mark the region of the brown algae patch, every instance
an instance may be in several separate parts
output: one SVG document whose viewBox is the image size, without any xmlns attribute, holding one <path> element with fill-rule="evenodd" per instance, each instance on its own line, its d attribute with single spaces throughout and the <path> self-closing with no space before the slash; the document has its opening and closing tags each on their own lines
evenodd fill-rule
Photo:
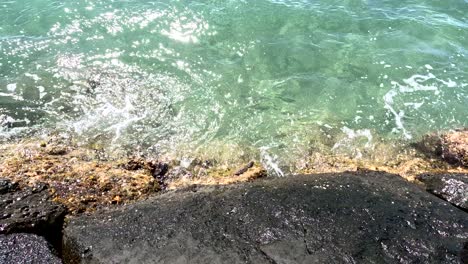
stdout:
<svg viewBox="0 0 468 264">
<path fill-rule="evenodd" d="M 267 171 L 260 165 L 254 164 L 243 172 L 239 174 L 236 173 L 240 171 L 232 168 L 217 168 L 211 169 L 206 172 L 205 176 L 201 177 L 182 177 L 168 184 L 168 189 L 174 189 L 183 188 L 192 185 L 223 185 L 236 183 L 250 181 L 267 176 Z"/>
<path fill-rule="evenodd" d="M 69 140 L 58 139 L 53 137 L 45 141 L 29 139 L 17 143 L 5 144 L 0 144 L 0 177 L 7 178 L 22 185 L 33 185 L 38 182 L 47 183 L 50 191 L 55 200 L 67 206 L 73 214 L 92 211 L 113 204 L 124 204 L 143 199 L 163 189 L 173 189 L 195 184 L 205 185 L 220 184 L 227 184 L 255 179 L 266 175 L 266 171 L 256 164 L 239 175 L 235 175 L 235 169 L 219 166 L 215 168 L 209 164 L 188 169 L 183 169 L 177 162 L 167 163 L 135 157 L 115 159 L 106 158 L 100 150 L 77 146 Z"/>
<path fill-rule="evenodd" d="M 260 162 L 255 160 L 247 149 L 231 149 L 230 153 L 248 153 L 241 157 L 224 157 L 219 154 L 217 160 L 208 155 L 202 155 L 188 162 L 166 157 L 163 161 L 141 157 L 110 158 L 102 149 L 91 146 L 81 147 L 70 140 L 52 136 L 45 140 L 24 139 L 20 142 L 0 145 L 0 176 L 22 184 L 31 186 L 38 182 L 47 183 L 55 200 L 66 205 L 72 213 L 89 212 L 114 204 L 124 204 L 143 199 L 163 189 L 176 189 L 194 185 L 219 185 L 250 181 L 267 176 L 267 172 Z M 310 149 L 308 153 L 304 153 L 303 158 L 295 160 L 293 174 L 339 173 L 346 171 L 372 170 L 386 172 L 399 175 L 410 181 L 416 182 L 417 175 L 427 173 L 468 173 L 468 168 L 460 165 L 445 162 L 441 153 L 447 156 L 449 152 L 440 152 L 438 144 L 432 148 L 432 141 L 424 137 L 420 143 L 408 145 L 396 145 L 383 142 L 376 143 L 368 150 L 358 149 L 327 151 L 325 147 Z M 451 141 L 450 149 L 460 157 L 467 152 L 464 143 L 468 136 L 466 129 L 463 135 L 442 134 L 441 138 L 448 142 L 448 138 L 457 138 Z M 356 153 L 363 154 L 356 158 Z"/>
<path fill-rule="evenodd" d="M 141 198 L 160 189 L 159 184 L 149 172 L 144 169 L 131 171 L 122 167 L 123 161 L 108 161 L 96 160 L 94 151 L 67 145 L 31 141 L 14 144 L 0 145 L 0 176 L 4 177 L 24 185 L 32 185 L 38 182 L 47 183 L 55 200 L 64 204 L 74 213 L 93 210 L 103 205 L 114 203 L 123 203 Z"/>
<path fill-rule="evenodd" d="M 347 171 L 369 170 L 386 172 L 399 175 L 411 182 L 415 182 L 418 175 L 425 173 L 468 173 L 468 168 L 454 164 L 447 163 L 440 154 L 426 149 L 422 150 L 419 146 L 423 143 L 432 144 L 426 142 L 427 137 L 424 137 L 420 142 L 397 146 L 381 142 L 375 145 L 370 153 L 360 158 L 353 158 L 349 155 L 326 152 L 315 152 L 309 155 L 296 166 L 300 169 L 296 173 L 303 174 L 326 173 L 337 173 Z M 449 133 L 442 135 L 451 135 Z"/>
</svg>

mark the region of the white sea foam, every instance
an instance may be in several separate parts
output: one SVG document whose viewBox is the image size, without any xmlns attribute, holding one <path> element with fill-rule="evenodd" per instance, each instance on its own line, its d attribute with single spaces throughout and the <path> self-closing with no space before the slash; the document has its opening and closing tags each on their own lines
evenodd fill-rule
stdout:
<svg viewBox="0 0 468 264">
<path fill-rule="evenodd" d="M 13 92 L 16 90 L 17 86 L 17 84 L 15 83 L 10 83 L 12 84 L 8 84 L 6 87 L 8 91 Z"/>
<path fill-rule="evenodd" d="M 419 96 L 420 100 L 421 101 L 403 102 L 397 106 L 394 99 L 405 94 L 413 94 L 419 92 L 430 92 L 437 96 L 441 93 L 441 89 L 448 88 L 455 88 L 459 85 L 451 79 L 445 80 L 440 79 L 430 72 L 426 74 L 415 74 L 410 77 L 399 82 L 395 81 L 391 81 L 392 88 L 383 96 L 384 108 L 389 110 L 394 118 L 396 127 L 392 130 L 395 132 L 401 131 L 404 137 L 408 139 L 412 138 L 411 134 L 405 127 L 403 119 L 405 118 L 405 111 L 402 109 L 398 111 L 398 107 L 410 107 L 415 110 L 419 110 L 423 105 L 427 103 L 425 97 Z M 426 68 L 432 70 L 433 68 L 429 65 L 425 65 Z"/>
<path fill-rule="evenodd" d="M 0 92 L 0 96 L 9 97 L 10 97 L 17 101 L 24 101 L 24 98 L 21 96 L 16 94 L 10 93 L 6 93 Z"/>
<path fill-rule="evenodd" d="M 260 149 L 261 161 L 263 166 L 271 173 L 275 174 L 276 176 L 283 177 L 285 176 L 285 174 L 280 168 L 277 161 L 277 156 L 272 155 L 268 153 L 269 147 L 261 147 Z"/>
<path fill-rule="evenodd" d="M 404 111 L 397 112 L 393 106 L 394 104 L 394 97 L 398 95 L 397 91 L 392 89 L 384 95 L 384 101 L 385 105 L 384 107 L 390 111 L 393 115 L 395 119 L 396 129 L 402 131 L 405 138 L 409 139 L 413 138 L 412 137 L 405 128 L 403 124 L 402 118 L 404 117 Z"/>
<path fill-rule="evenodd" d="M 344 150 L 346 152 L 351 149 L 354 154 L 355 158 L 362 158 L 361 146 L 368 149 L 373 147 L 373 137 L 371 131 L 368 129 L 362 129 L 354 130 L 345 126 L 340 129 L 345 135 L 345 137 L 334 144 L 332 148 L 332 151 Z M 367 142 L 363 146 L 355 143 L 355 141 L 361 138 L 366 138 Z"/>
</svg>

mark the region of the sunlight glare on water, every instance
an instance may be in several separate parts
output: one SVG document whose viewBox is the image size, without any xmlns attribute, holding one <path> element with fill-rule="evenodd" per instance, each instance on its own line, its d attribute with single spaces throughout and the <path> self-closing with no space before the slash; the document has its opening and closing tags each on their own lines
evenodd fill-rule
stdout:
<svg viewBox="0 0 468 264">
<path fill-rule="evenodd" d="M 31 133 L 61 132 L 76 137 L 83 145 L 99 143 L 111 152 L 130 154 L 136 150 L 181 159 L 204 154 L 219 157 L 220 150 L 228 153 L 226 162 L 252 158 L 260 160 L 276 174 L 284 174 L 278 164 L 288 165 L 297 159 L 318 149 L 338 152 L 347 151 L 359 159 L 365 149 L 371 149 L 377 139 L 411 141 L 427 132 L 468 126 L 468 39 L 467 2 L 459 0 L 443 1 L 415 0 L 404 3 L 400 1 L 299 1 L 281 0 L 209 2 L 203 1 L 150 2 L 141 0 L 113 1 L 0 0 L 0 137 L 5 140 Z"/>
</svg>

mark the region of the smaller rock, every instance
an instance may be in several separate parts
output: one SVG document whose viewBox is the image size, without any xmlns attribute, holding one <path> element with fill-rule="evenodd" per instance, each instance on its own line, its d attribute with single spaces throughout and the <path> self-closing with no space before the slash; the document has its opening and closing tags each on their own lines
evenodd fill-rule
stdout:
<svg viewBox="0 0 468 264">
<path fill-rule="evenodd" d="M 68 151 L 66 146 L 60 145 L 51 145 L 46 147 L 46 153 L 50 155 L 63 155 L 67 154 Z"/>
<path fill-rule="evenodd" d="M 454 165 L 468 167 L 468 128 L 465 128 L 441 134 L 434 133 L 424 136 L 421 141 L 415 144 L 416 148 L 424 152 L 425 154 L 438 156 L 447 162 Z"/>
<path fill-rule="evenodd" d="M 424 183 L 427 191 L 465 210 L 468 210 L 468 174 L 422 174 L 417 177 L 418 180 Z"/>
<path fill-rule="evenodd" d="M 442 154 L 442 139 L 440 135 L 436 133 L 434 133 L 430 134 L 424 135 L 420 141 L 414 143 L 413 146 L 424 154 L 428 156 L 435 156 L 440 157 Z"/>
<path fill-rule="evenodd" d="M 121 166 L 124 168 L 124 169 L 132 171 L 138 170 L 143 168 L 144 166 L 144 162 L 142 160 L 134 159 L 130 159 L 130 160 Z"/>
<path fill-rule="evenodd" d="M 3 194 L 5 194 L 11 192 L 16 191 L 18 187 L 18 184 L 15 182 L 11 182 L 10 180 L 6 179 L 0 178 L 0 195 Z"/>
<path fill-rule="evenodd" d="M 33 234 L 12 234 L 10 235 L 0 235 L 0 263 L 9 264 L 25 263 L 46 264 L 55 264 L 62 263 L 60 259 L 56 256 L 48 243 L 44 238 Z"/>
<path fill-rule="evenodd" d="M 155 164 L 151 164 L 150 167 L 151 173 L 155 178 L 162 177 L 167 173 L 169 168 L 167 163 L 157 163 Z"/>
<path fill-rule="evenodd" d="M 254 161 L 251 161 L 243 167 L 237 171 L 236 171 L 234 175 L 238 176 L 243 174 L 248 171 L 248 170 L 254 166 Z"/>
<path fill-rule="evenodd" d="M 468 167 L 468 129 L 464 129 L 462 130 L 458 130 L 451 133 L 446 134 L 442 136 L 442 158 L 448 162 L 452 164 Z"/>
<path fill-rule="evenodd" d="M 61 230 L 66 211 L 65 207 L 50 200 L 50 195 L 44 184 L 38 184 L 34 188 L 26 187 L 5 193 L 0 194 L 0 206 L 1 210 L 0 225 L 0 234 L 6 234 L 23 232 L 30 233 L 34 233 L 46 236 L 53 235 L 59 235 Z M 51 237 L 51 239 L 56 239 Z"/>
<path fill-rule="evenodd" d="M 167 187 L 167 179 L 166 175 L 169 170 L 169 167 L 167 163 L 157 162 L 155 163 L 151 162 L 147 164 L 149 168 L 152 176 L 154 177 L 161 188 L 164 189 Z"/>
</svg>

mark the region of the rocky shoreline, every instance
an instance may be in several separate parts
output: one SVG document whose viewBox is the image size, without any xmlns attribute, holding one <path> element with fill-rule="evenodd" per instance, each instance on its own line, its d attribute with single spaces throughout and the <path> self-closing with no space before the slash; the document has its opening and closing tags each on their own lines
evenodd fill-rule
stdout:
<svg viewBox="0 0 468 264">
<path fill-rule="evenodd" d="M 110 158 L 96 150 L 78 146 L 67 139 L 51 137 L 46 140 L 31 139 L 17 143 L 0 145 L 0 176 L 22 186 L 34 186 L 38 184 L 47 184 L 54 201 L 64 204 L 69 210 L 71 214 L 90 213 L 108 206 L 118 204 L 125 204 L 144 199 L 151 195 L 167 189 L 174 189 L 195 184 L 211 185 L 220 184 L 227 184 L 252 180 L 266 176 L 266 171 L 257 163 L 249 162 L 239 168 L 235 167 L 214 166 L 208 161 L 193 160 L 189 168 L 185 168 L 171 161 L 163 161 L 141 157 L 128 157 Z"/>
<path fill-rule="evenodd" d="M 429 135 L 413 145 L 420 155 L 407 155 L 386 163 L 368 163 L 343 157 L 311 156 L 311 161 L 302 172 L 306 176 L 292 176 L 284 178 L 265 177 L 267 171 L 254 161 L 231 168 L 216 168 L 207 162 L 198 161 L 194 168 L 198 171 L 205 169 L 203 176 L 180 176 L 180 167 L 173 163 L 137 157 L 114 160 L 99 157 L 99 153 L 81 148 L 60 139 L 24 142 L 20 144 L 2 145 L 0 172 L 0 207 L 5 208 L 0 216 L 0 263 L 61 263 L 58 255 L 66 263 L 209 263 L 318 263 L 331 259 L 335 263 L 408 263 L 412 262 L 441 263 L 468 263 L 468 167 L 468 129 L 440 134 Z M 17 253 L 25 250 L 24 244 L 35 245 L 24 254 L 24 262 L 20 261 Z M 39 261 L 28 262 L 28 258 Z"/>
</svg>

